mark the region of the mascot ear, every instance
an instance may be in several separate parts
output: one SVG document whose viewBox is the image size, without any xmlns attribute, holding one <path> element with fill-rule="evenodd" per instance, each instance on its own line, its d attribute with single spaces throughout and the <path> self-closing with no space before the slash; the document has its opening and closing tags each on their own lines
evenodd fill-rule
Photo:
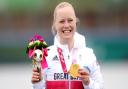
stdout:
<svg viewBox="0 0 128 89">
<path fill-rule="evenodd" d="M 28 54 L 29 58 L 32 58 L 33 54 L 36 49 L 36 47 L 33 48 L 35 49 L 28 49 Z"/>
<path fill-rule="evenodd" d="M 29 58 L 32 58 L 34 50 L 30 49 L 29 48 L 28 54 Z"/>
<path fill-rule="evenodd" d="M 44 56 L 48 56 L 47 49 L 46 48 L 42 48 L 43 53 L 44 51 Z"/>
</svg>

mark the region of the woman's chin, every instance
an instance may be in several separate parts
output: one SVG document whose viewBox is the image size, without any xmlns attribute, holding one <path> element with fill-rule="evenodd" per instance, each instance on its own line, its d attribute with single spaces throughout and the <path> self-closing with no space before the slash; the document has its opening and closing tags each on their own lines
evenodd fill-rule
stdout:
<svg viewBox="0 0 128 89">
<path fill-rule="evenodd" d="M 74 36 L 70 35 L 65 35 L 67 36 L 63 36 L 63 39 L 70 39 Z"/>
</svg>

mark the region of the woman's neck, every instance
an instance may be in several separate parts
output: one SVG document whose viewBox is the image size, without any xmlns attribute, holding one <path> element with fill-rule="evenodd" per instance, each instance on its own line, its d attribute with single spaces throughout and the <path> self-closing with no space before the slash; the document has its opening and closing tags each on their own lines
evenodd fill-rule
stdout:
<svg viewBox="0 0 128 89">
<path fill-rule="evenodd" d="M 74 43 L 74 39 L 72 38 L 70 39 L 66 39 L 60 40 L 60 43 L 63 44 L 67 44 L 68 46 L 68 48 L 70 52 L 73 47 Z"/>
</svg>

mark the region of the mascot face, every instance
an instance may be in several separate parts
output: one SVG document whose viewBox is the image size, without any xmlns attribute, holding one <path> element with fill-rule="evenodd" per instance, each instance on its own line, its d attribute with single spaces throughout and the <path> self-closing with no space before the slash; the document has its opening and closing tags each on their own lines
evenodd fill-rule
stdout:
<svg viewBox="0 0 128 89">
<path fill-rule="evenodd" d="M 38 62 L 42 61 L 43 55 L 43 54 L 42 50 L 37 49 L 35 51 L 34 50 L 33 59 L 37 61 Z"/>
</svg>

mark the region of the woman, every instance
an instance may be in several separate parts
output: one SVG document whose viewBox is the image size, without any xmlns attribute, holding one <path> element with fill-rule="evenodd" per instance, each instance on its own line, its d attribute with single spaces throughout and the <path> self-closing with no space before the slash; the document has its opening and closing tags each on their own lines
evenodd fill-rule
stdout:
<svg viewBox="0 0 128 89">
<path fill-rule="evenodd" d="M 70 89 L 103 89 L 103 81 L 102 76 L 100 72 L 100 68 L 96 61 L 96 58 L 92 50 L 92 49 L 86 47 L 85 44 L 85 38 L 77 32 L 77 20 L 73 6 L 67 2 L 63 2 L 59 4 L 55 7 L 53 23 L 52 29 L 55 36 L 54 43 L 54 45 L 49 47 L 48 56 L 47 58 L 48 68 L 42 70 L 43 73 L 38 73 L 37 69 L 33 69 L 32 79 L 33 87 L 35 89 Z M 73 64 L 76 64 L 76 69 L 70 69 L 73 68 Z M 71 71 L 71 70 L 75 71 L 75 75 L 74 72 Z M 77 70 L 78 68 L 78 72 Z"/>
</svg>

